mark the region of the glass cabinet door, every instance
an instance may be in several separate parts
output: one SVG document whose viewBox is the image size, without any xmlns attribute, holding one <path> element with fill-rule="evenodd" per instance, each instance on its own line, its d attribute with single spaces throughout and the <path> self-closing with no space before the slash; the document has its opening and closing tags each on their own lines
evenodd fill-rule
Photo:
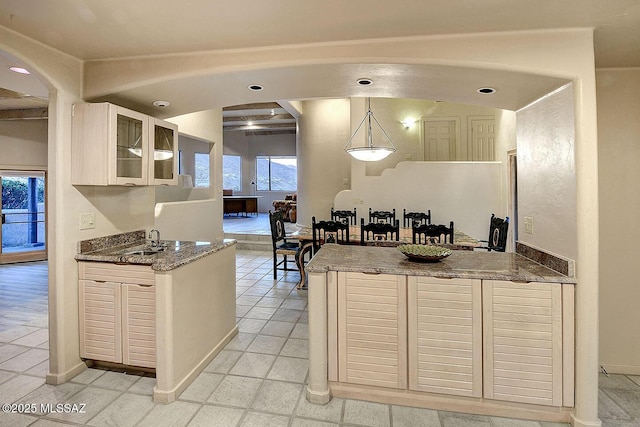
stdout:
<svg viewBox="0 0 640 427">
<path fill-rule="evenodd" d="M 152 139 L 153 160 L 150 172 L 151 180 L 150 184 L 172 184 L 177 183 L 177 127 L 167 122 L 156 119 L 152 120 L 154 124 L 151 135 Z"/>
<path fill-rule="evenodd" d="M 117 115 L 116 144 L 117 148 L 116 171 L 116 178 L 120 181 L 125 181 L 130 180 L 132 184 L 136 184 L 145 183 L 146 177 L 147 148 L 145 139 L 144 130 L 146 124 L 142 118 L 132 117 L 118 113 Z"/>
</svg>

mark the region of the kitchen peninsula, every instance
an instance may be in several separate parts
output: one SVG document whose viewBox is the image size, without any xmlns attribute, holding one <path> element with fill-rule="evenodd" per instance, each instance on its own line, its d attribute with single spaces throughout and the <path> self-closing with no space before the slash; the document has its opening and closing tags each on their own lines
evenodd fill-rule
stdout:
<svg viewBox="0 0 640 427">
<path fill-rule="evenodd" d="M 153 397 L 155 402 L 168 403 L 174 401 L 220 351 L 238 333 L 235 318 L 235 240 L 221 240 L 217 242 L 147 241 L 143 230 L 80 242 L 77 256 L 79 275 L 80 356 L 87 361 L 114 363 L 120 365 L 155 369 L 156 381 Z"/>
<path fill-rule="evenodd" d="M 562 422 L 568 422 L 574 402 L 574 302 L 575 280 L 518 254 L 489 252 L 455 251 L 447 258 L 435 263 L 421 263 L 410 261 L 395 248 L 325 244 L 307 266 L 309 281 L 309 310 L 310 364 L 307 399 L 315 403 L 325 403 L 335 396 L 444 410 Z"/>
</svg>

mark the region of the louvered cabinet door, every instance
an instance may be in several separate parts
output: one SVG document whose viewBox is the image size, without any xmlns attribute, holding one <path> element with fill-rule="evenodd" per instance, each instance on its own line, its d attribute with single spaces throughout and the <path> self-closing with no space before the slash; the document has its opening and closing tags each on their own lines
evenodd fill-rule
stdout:
<svg viewBox="0 0 640 427">
<path fill-rule="evenodd" d="M 563 359 L 562 354 L 562 285 L 549 283 L 520 283 L 496 281 L 483 281 L 484 321 L 484 398 L 556 406 L 562 406 Z"/>
<path fill-rule="evenodd" d="M 405 389 L 407 384 L 406 363 L 406 276 L 339 272 L 338 282 L 338 374 L 340 382 Z"/>
<path fill-rule="evenodd" d="M 482 295 L 481 280 L 454 279 L 408 276 L 408 315 L 409 389 L 419 391 L 478 397 L 482 397 Z"/>
<path fill-rule="evenodd" d="M 123 340 L 123 363 L 128 365 L 144 367 L 155 367 L 156 334 L 155 327 L 155 290 L 153 285 L 122 284 Z"/>
<path fill-rule="evenodd" d="M 121 292 L 120 283 L 95 281 L 91 280 L 79 280 L 80 357 L 118 363 L 122 363 L 121 314 Z"/>
</svg>

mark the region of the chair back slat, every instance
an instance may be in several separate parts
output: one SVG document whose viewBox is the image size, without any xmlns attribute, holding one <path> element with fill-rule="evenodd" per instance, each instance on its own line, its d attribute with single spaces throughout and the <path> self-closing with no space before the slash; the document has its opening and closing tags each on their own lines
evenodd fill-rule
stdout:
<svg viewBox="0 0 640 427">
<path fill-rule="evenodd" d="M 399 241 L 400 233 L 399 220 L 395 220 L 393 224 L 384 222 L 371 222 L 367 224 L 364 223 L 364 217 L 361 220 L 361 240 L 360 238 L 361 245 L 367 245 L 368 242 L 381 240 L 394 241 Z"/>
<path fill-rule="evenodd" d="M 403 209 L 403 227 L 407 228 L 408 227 L 412 227 L 415 223 L 419 223 L 416 225 L 427 224 L 431 224 L 431 211 L 427 209 L 427 212 L 407 212 L 406 209 Z"/>
<path fill-rule="evenodd" d="M 340 221 L 328 220 L 323 220 L 316 222 L 315 215 L 312 219 L 313 252 L 314 253 L 321 248 L 322 244 L 329 243 L 349 244 L 349 223 Z"/>
<path fill-rule="evenodd" d="M 345 210 L 335 210 L 331 207 L 331 220 L 336 221 L 345 222 L 345 221 L 352 225 L 357 225 L 357 211 L 354 207 L 353 211 Z"/>
<path fill-rule="evenodd" d="M 391 211 L 373 211 L 369 207 L 369 223 L 377 223 L 382 222 L 387 223 L 393 225 L 396 220 L 396 215 L 395 208 Z"/>
<path fill-rule="evenodd" d="M 414 224 L 412 228 L 412 240 L 414 244 L 454 244 L 454 222 L 451 221 L 448 228 L 446 225 L 424 224 Z"/>
<path fill-rule="evenodd" d="M 509 217 L 505 217 L 505 219 L 498 218 L 493 213 L 491 217 L 489 235 L 487 248 L 489 251 L 492 250 L 500 252 L 505 252 L 506 246 L 509 222 Z"/>
</svg>

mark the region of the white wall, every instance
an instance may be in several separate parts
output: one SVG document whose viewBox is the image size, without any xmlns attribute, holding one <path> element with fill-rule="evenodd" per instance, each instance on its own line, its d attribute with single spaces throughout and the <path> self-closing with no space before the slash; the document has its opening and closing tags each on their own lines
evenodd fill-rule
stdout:
<svg viewBox="0 0 640 427">
<path fill-rule="evenodd" d="M 601 364 L 610 372 L 640 375 L 640 311 L 638 307 L 640 292 L 636 268 L 640 230 L 638 215 L 640 211 L 640 193 L 638 185 L 640 181 L 640 104 L 640 69 L 612 70 L 597 71 L 600 204 L 600 346 L 599 354 Z"/>
<path fill-rule="evenodd" d="M 447 224 L 454 220 L 454 227 L 473 237 L 480 239 L 487 239 L 490 215 L 500 211 L 503 203 L 500 190 L 502 167 L 500 162 L 400 162 L 395 168 L 385 170 L 381 176 L 366 176 L 356 182 L 352 190 L 340 192 L 335 199 L 335 209 L 357 209 L 358 221 L 363 217 L 368 222 L 368 209 L 377 210 L 389 210 L 396 209 L 396 217 L 402 224 L 402 210 L 426 212 L 430 208 L 433 224 Z"/>
<path fill-rule="evenodd" d="M 576 200 L 576 178 L 574 145 L 575 139 L 574 93 L 572 84 L 563 89 L 542 99 L 517 113 L 518 221 L 520 225 L 519 232 L 519 241 L 555 254 L 574 260 L 577 256 Z M 533 218 L 533 234 L 527 234 L 524 230 L 524 217 Z"/>
<path fill-rule="evenodd" d="M 2 147 L 0 151 L 0 169 L 10 169 L 14 168 L 19 169 L 31 168 L 36 169 L 46 169 L 48 148 L 47 144 L 48 134 L 48 120 L 0 120 L 0 146 Z"/>
</svg>

